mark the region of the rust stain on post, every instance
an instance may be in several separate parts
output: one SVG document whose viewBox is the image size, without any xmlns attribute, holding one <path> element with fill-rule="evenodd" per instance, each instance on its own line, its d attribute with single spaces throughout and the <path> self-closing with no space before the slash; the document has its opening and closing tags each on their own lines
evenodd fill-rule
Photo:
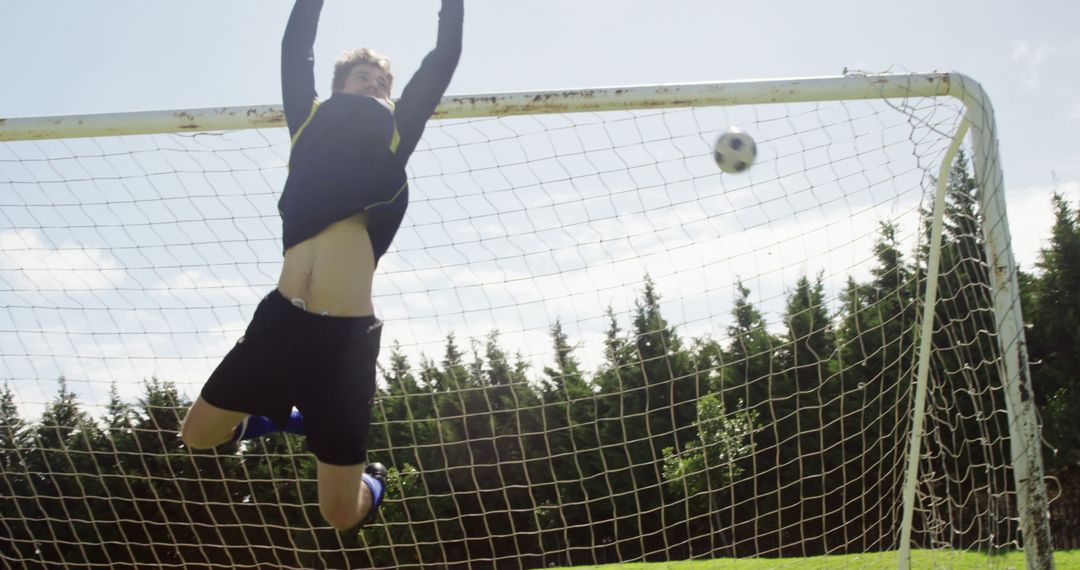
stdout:
<svg viewBox="0 0 1080 570">
<path fill-rule="evenodd" d="M 553 101 L 561 101 L 572 102 L 578 100 L 590 99 L 595 98 L 596 94 L 595 90 L 589 90 L 585 91 L 567 91 L 559 93 L 540 93 L 533 96 L 531 100 L 534 103 L 549 103 Z"/>
<path fill-rule="evenodd" d="M 1004 279 L 1006 268 L 1004 265 L 999 264 L 995 264 L 994 269 L 996 273 L 1000 279 Z"/>
<path fill-rule="evenodd" d="M 1021 400 L 1027 402 L 1031 400 L 1028 372 L 1029 368 L 1029 364 L 1027 360 L 1027 351 L 1025 342 L 1018 343 L 1018 352 L 1021 357 L 1019 368 L 1018 382 Z"/>
<path fill-rule="evenodd" d="M 174 115 L 183 122 L 177 127 L 181 130 L 188 131 L 199 130 L 199 125 L 195 117 L 190 113 L 186 111 L 180 111 Z"/>
<path fill-rule="evenodd" d="M 493 104 L 497 102 L 497 97 L 493 96 L 488 97 L 468 97 L 461 100 L 467 102 L 472 105 L 485 104 Z"/>
</svg>

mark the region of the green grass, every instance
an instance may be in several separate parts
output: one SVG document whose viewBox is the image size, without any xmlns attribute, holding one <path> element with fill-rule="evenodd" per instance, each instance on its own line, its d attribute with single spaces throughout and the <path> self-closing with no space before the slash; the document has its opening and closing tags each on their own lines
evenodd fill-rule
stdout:
<svg viewBox="0 0 1080 570">
<path fill-rule="evenodd" d="M 760 559 L 734 559 L 728 558 L 708 560 L 657 563 L 637 563 L 596 566 L 576 566 L 574 570 L 596 569 L 601 570 L 707 570 L 718 569 L 749 570 L 781 569 L 814 570 L 829 570 L 839 568 L 853 568 L 889 570 L 897 568 L 897 552 L 892 552 L 811 557 L 807 558 Z M 971 552 L 917 550 L 913 552 L 911 569 L 915 570 L 992 568 L 1001 570 L 1026 568 L 1023 552 L 1011 552 L 999 555 Z M 1057 570 L 1080 570 L 1080 550 L 1054 552 L 1054 559 Z"/>
</svg>

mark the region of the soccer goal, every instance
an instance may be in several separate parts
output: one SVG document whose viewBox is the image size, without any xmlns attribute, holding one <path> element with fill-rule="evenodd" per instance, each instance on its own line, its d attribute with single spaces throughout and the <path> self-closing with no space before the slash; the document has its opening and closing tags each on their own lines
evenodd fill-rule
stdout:
<svg viewBox="0 0 1080 570">
<path fill-rule="evenodd" d="M 993 113 L 981 86 L 959 73 L 931 73 L 628 87 L 446 97 L 408 165 L 412 200 L 405 222 L 376 276 L 375 303 L 386 324 L 369 456 L 390 466 L 390 494 L 376 524 L 354 535 L 337 534 L 319 518 L 312 460 L 299 437 L 280 435 L 211 451 L 186 450 L 176 433 L 186 405 L 243 330 L 259 299 L 276 285 L 282 252 L 277 200 L 287 172 L 289 142 L 280 106 L 0 120 L 0 530 L 4 563 L 24 567 L 471 567 L 526 568 L 642 561 L 764 557 L 791 568 L 808 556 L 835 556 L 832 567 L 861 566 L 884 557 L 900 566 L 995 565 L 1001 554 L 1022 550 L 1030 568 L 1052 567 L 1047 501 Z M 722 173 L 712 156 L 715 139 L 736 126 L 756 143 L 757 159 L 741 173 Z"/>
</svg>

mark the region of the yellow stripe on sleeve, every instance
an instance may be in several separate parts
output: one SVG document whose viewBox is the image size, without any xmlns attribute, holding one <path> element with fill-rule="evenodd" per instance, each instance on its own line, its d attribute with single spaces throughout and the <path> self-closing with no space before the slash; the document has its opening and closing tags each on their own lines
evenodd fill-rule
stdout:
<svg viewBox="0 0 1080 570">
<path fill-rule="evenodd" d="M 297 131 L 292 137 L 291 142 L 294 147 L 298 139 L 303 131 L 313 119 L 320 104 L 319 100 L 313 100 L 311 109 L 307 118 Z"/>
</svg>

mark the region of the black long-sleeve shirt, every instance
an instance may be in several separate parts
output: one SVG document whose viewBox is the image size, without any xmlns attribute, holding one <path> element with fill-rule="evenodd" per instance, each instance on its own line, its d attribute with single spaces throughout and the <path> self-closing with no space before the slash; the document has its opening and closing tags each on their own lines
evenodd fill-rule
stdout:
<svg viewBox="0 0 1080 570">
<path fill-rule="evenodd" d="M 279 204 L 283 222 L 284 251 L 317 234 L 330 224 L 364 211 L 370 211 L 368 229 L 377 261 L 386 252 L 404 216 L 409 201 L 405 166 L 419 141 L 426 124 L 448 87 L 461 53 L 463 17 L 463 0 L 443 0 L 440 13 L 437 44 L 405 87 L 396 105 L 388 105 L 372 97 L 339 93 L 320 103 L 314 86 L 314 60 L 312 51 L 323 0 L 296 0 L 282 43 L 282 81 L 284 110 L 293 145 L 290 157 L 290 171 Z"/>
</svg>

